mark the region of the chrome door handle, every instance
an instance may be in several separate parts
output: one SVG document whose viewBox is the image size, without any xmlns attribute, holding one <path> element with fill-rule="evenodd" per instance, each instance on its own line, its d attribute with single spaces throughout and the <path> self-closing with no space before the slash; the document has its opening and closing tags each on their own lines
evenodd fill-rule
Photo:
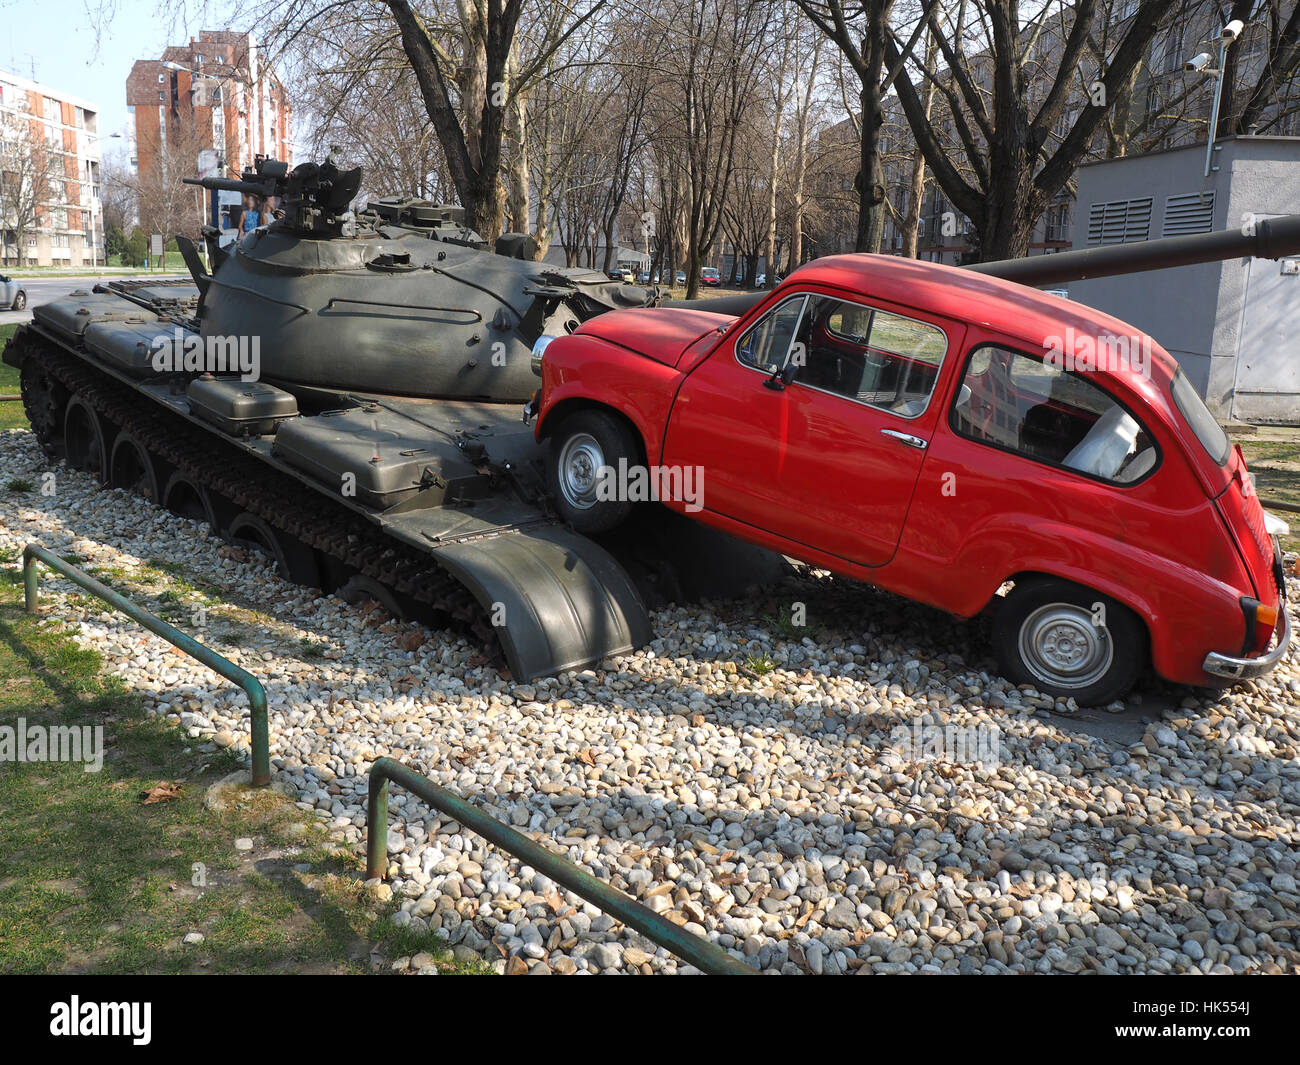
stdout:
<svg viewBox="0 0 1300 1065">
<path fill-rule="evenodd" d="M 882 434 L 898 440 L 907 446 L 922 450 L 928 448 L 928 441 L 917 436 L 899 431 L 885 428 L 881 430 Z"/>
</svg>

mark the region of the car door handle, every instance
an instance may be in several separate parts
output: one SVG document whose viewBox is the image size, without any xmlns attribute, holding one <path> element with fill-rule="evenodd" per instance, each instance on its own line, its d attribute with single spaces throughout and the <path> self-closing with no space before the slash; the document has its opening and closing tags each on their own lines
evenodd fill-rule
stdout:
<svg viewBox="0 0 1300 1065">
<path fill-rule="evenodd" d="M 924 439 L 908 433 L 886 428 L 881 430 L 882 434 L 898 440 L 907 446 L 922 450 L 928 448 L 928 442 Z"/>
</svg>

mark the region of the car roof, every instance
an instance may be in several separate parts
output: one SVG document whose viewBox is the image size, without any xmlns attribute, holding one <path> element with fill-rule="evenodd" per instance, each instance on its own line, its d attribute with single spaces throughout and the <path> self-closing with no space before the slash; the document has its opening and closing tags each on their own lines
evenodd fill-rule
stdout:
<svg viewBox="0 0 1300 1065">
<path fill-rule="evenodd" d="M 1141 395 L 1147 401 L 1168 412 L 1167 387 L 1178 367 L 1176 362 L 1158 343 L 1141 330 L 1095 308 L 1030 287 L 966 269 L 890 255 L 855 253 L 817 258 L 793 272 L 781 286 L 781 290 L 814 282 L 833 286 L 960 321 L 984 325 L 1015 340 L 1029 352 L 1046 352 L 1050 337 L 1066 342 L 1066 330 L 1072 328 L 1076 337 L 1129 337 L 1150 346 L 1149 370 L 1121 363 L 1116 370 L 1101 369 L 1097 371 L 1122 389 Z"/>
</svg>

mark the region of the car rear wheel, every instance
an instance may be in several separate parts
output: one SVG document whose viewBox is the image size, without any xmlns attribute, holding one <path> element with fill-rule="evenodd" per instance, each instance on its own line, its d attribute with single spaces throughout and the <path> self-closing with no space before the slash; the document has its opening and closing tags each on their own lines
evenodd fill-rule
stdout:
<svg viewBox="0 0 1300 1065">
<path fill-rule="evenodd" d="M 1017 683 L 1029 683 L 1050 696 L 1075 699 L 1081 705 L 1101 705 L 1123 697 L 1131 689 L 1147 662 L 1147 634 L 1144 626 L 1134 613 L 1115 600 L 1078 585 L 1058 579 L 1019 581 L 1001 604 L 993 624 L 993 648 L 1004 675 Z"/>
<path fill-rule="evenodd" d="M 550 486 L 554 503 L 562 518 L 582 534 L 606 532 L 621 524 L 630 514 L 633 503 L 616 490 L 609 499 L 599 490 L 603 469 L 618 471 L 622 459 L 628 468 L 639 461 L 635 438 L 628 426 L 610 413 L 586 409 L 566 418 L 552 436 L 548 467 Z"/>
<path fill-rule="evenodd" d="M 26 295 L 24 291 L 19 291 L 11 307 L 12 311 L 21 311 L 25 309 L 27 301 Z"/>
</svg>

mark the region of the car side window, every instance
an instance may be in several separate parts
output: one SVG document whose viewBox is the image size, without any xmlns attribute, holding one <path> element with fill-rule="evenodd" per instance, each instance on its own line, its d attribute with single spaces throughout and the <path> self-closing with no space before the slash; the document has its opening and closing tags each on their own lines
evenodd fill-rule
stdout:
<svg viewBox="0 0 1300 1065">
<path fill-rule="evenodd" d="M 812 297 L 801 322 L 793 357 L 802 360 L 796 382 L 910 418 L 920 415 L 929 403 L 947 347 L 947 336 L 939 327 L 894 313 L 835 298 Z"/>
<path fill-rule="evenodd" d="M 1135 483 L 1156 467 L 1160 455 L 1151 436 L 1134 415 L 1101 388 L 1081 376 L 1043 360 L 992 344 L 977 348 L 968 359 L 950 414 L 950 425 L 960 435 L 1040 461 L 1119 484 Z"/>
<path fill-rule="evenodd" d="M 806 298 L 800 296 L 783 302 L 758 321 L 736 344 L 736 356 L 743 364 L 770 374 L 785 365 Z"/>
</svg>

